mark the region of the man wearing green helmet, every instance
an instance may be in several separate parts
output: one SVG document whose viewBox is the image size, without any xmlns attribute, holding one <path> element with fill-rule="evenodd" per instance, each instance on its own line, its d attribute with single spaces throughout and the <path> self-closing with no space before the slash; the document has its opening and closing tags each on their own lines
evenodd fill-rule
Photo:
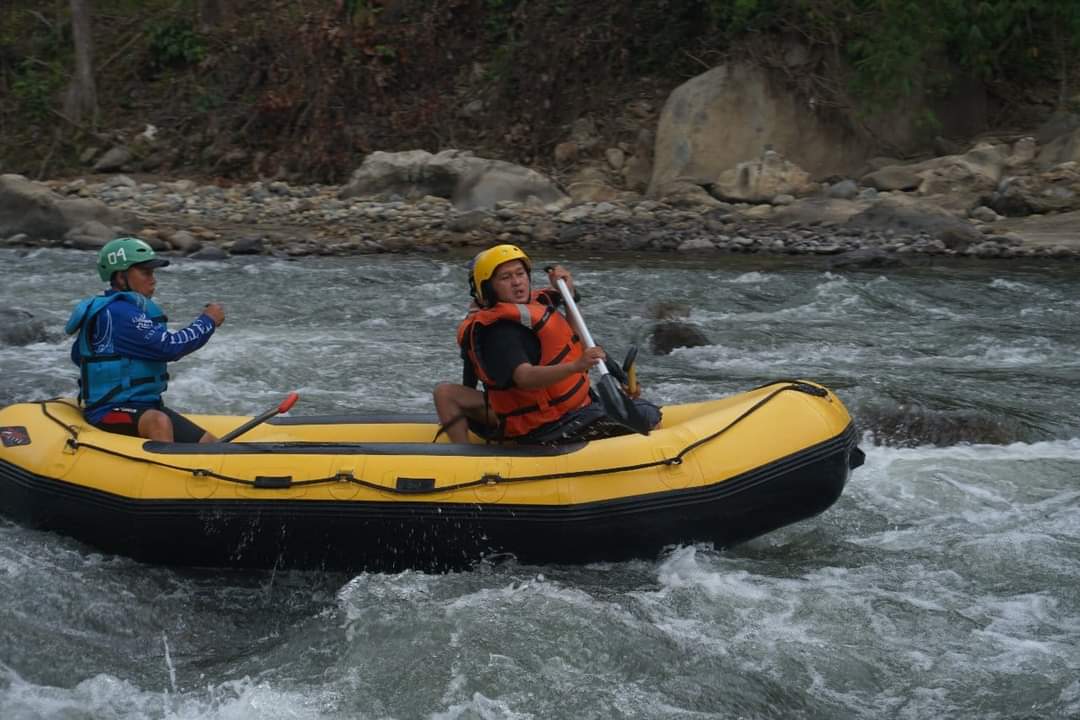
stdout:
<svg viewBox="0 0 1080 720">
<path fill-rule="evenodd" d="M 79 398 L 88 422 L 107 431 L 168 442 L 211 442 L 217 439 L 180 414 L 164 406 L 162 396 L 167 387 L 167 363 L 181 358 L 202 347 L 224 320 L 224 309 L 216 303 L 208 304 L 201 315 L 185 328 L 172 332 L 166 327 L 167 318 L 151 298 L 156 288 L 155 269 L 169 265 L 169 261 L 158 257 L 152 248 L 142 239 L 127 237 L 112 240 L 100 250 L 97 260 L 98 275 L 110 286 L 103 294 L 83 300 L 76 306 L 65 328 L 68 334 L 78 335 L 70 353 L 73 362 L 80 367 Z"/>
</svg>

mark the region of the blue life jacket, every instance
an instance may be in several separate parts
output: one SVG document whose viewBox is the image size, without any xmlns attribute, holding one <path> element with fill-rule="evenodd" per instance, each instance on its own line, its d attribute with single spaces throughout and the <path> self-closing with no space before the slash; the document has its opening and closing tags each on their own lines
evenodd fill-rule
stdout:
<svg viewBox="0 0 1080 720">
<path fill-rule="evenodd" d="M 161 309 L 153 301 L 138 293 L 125 291 L 92 297 L 82 301 L 75 308 L 65 327 L 66 334 L 79 333 L 77 341 L 79 350 L 81 371 L 79 399 L 86 409 L 109 403 L 138 402 L 143 403 L 158 403 L 167 387 L 168 375 L 165 362 L 126 357 L 113 353 L 95 353 L 90 337 L 96 316 L 110 304 L 119 301 L 130 302 L 141 308 L 154 323 L 165 323 L 167 319 Z"/>
</svg>

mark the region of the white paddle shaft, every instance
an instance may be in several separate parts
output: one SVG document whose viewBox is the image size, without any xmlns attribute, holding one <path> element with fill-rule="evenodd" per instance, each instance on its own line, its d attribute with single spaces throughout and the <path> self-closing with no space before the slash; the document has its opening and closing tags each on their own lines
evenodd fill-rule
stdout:
<svg viewBox="0 0 1080 720">
<path fill-rule="evenodd" d="M 563 298 L 569 312 L 571 319 L 578 329 L 587 348 L 591 348 L 596 346 L 590 333 L 566 284 L 564 279 L 560 277 L 556 280 L 558 288 Z M 604 361 L 595 365 L 601 375 L 605 375 L 609 372 Z"/>
</svg>

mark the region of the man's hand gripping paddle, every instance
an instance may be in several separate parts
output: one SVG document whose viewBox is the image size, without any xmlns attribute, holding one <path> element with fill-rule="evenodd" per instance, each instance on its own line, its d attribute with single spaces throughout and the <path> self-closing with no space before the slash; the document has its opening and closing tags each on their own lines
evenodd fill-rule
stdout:
<svg viewBox="0 0 1080 720">
<path fill-rule="evenodd" d="M 637 433 L 648 435 L 651 428 L 648 420 L 642 416 L 632 400 L 622 391 L 616 378 L 611 375 L 605 362 L 600 362 L 595 366 L 600 374 L 596 389 L 607 416 L 612 420 Z M 579 331 L 587 348 L 595 347 L 595 343 L 587 328 L 570 291 L 562 278 L 557 278 L 557 285 L 566 305 L 572 321 Z M 634 382 L 636 386 L 636 376 Z"/>
<path fill-rule="evenodd" d="M 221 437 L 218 442 L 229 442 L 240 436 L 273 417 L 279 414 L 286 412 L 295 404 L 299 397 L 297 392 L 291 392 L 278 406 L 252 419 Z"/>
</svg>

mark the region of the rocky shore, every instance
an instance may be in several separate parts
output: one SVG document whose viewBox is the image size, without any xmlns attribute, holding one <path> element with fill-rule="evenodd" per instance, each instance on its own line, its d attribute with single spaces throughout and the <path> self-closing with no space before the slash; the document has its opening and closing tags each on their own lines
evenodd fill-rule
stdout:
<svg viewBox="0 0 1080 720">
<path fill-rule="evenodd" d="M 279 181 L 259 181 L 225 187 L 188 180 L 167 180 L 118 174 L 33 184 L 21 176 L 0 176 L 0 245 L 70 247 L 94 250 L 118 233 L 135 233 L 160 249 L 209 260 L 244 254 L 288 256 L 442 252 L 500 242 L 590 251 L 677 253 L 681 254 L 756 253 L 836 255 L 875 265 L 895 256 L 916 254 L 987 258 L 1037 257 L 1080 258 L 1080 243 L 1069 241 L 1076 225 L 1057 215 L 1058 231 L 1028 242 L 1021 228 L 1003 231 L 993 222 L 942 220 L 904 202 L 903 193 L 873 192 L 847 199 L 825 189 L 818 196 L 767 204 L 712 202 L 707 206 L 636 198 L 586 202 L 496 201 L 491 208 L 461 209 L 447 198 L 430 195 L 411 198 L 391 193 L 375 197 L 348 197 L 342 186 L 298 186 Z"/>
<path fill-rule="evenodd" d="M 578 118 L 549 160 L 550 176 L 514 163 L 478 157 L 466 150 L 371 152 L 343 185 L 306 185 L 279 167 L 270 179 L 238 180 L 215 176 L 201 181 L 142 174 L 163 171 L 160 160 L 174 150 L 153 126 L 87 150 L 80 159 L 96 174 L 35 183 L 19 175 L 0 175 L 0 244 L 10 246 L 60 246 L 95 250 L 117 235 L 138 234 L 159 249 L 198 258 L 221 258 L 233 254 L 269 254 L 290 257 L 376 253 L 444 252 L 505 242 L 569 252 L 646 252 L 704 256 L 731 253 L 834 255 L 833 265 L 887 265 L 913 255 L 984 258 L 1080 258 L 1080 113 L 1061 111 L 1027 132 L 984 133 L 963 142 L 940 138 L 917 154 L 886 158 L 846 126 L 814 110 L 756 68 L 739 63 L 712 68 L 673 90 L 659 113 L 651 101 L 634 99 L 622 111 L 618 132 L 602 129 L 589 115 Z M 236 149 L 236 158 L 220 157 L 210 165 L 224 174 L 251 159 Z M 253 166 L 234 177 L 261 177 L 263 170 Z"/>
</svg>

